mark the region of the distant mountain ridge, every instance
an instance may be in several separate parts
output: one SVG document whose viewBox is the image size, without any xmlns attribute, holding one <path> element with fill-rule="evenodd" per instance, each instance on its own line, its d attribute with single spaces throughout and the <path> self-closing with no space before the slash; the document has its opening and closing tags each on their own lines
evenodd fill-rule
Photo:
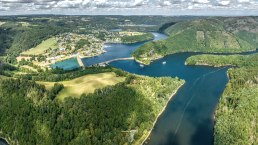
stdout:
<svg viewBox="0 0 258 145">
<path fill-rule="evenodd" d="M 169 27 L 163 32 L 169 35 L 169 39 L 148 43 L 144 45 L 136 51 L 133 55 L 136 59 L 146 64 L 150 63 L 151 61 L 162 57 L 166 55 L 175 53 L 180 52 L 199 52 L 222 53 L 234 53 L 239 52 L 252 51 L 256 49 L 258 45 L 258 17 L 233 17 L 231 18 L 211 18 L 179 22 Z"/>
</svg>

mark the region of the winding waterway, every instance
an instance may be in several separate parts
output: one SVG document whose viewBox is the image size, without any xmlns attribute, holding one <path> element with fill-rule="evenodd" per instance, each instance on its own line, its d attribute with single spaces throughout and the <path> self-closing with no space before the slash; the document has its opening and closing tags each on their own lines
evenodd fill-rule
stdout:
<svg viewBox="0 0 258 145">
<path fill-rule="evenodd" d="M 151 145 L 213 145 L 213 131 L 214 121 L 213 116 L 216 106 L 228 80 L 226 74 L 227 68 L 218 68 L 198 66 L 185 66 L 184 64 L 186 59 L 191 56 L 198 53 L 180 53 L 178 54 L 173 54 L 153 62 L 148 66 L 141 67 L 140 64 L 133 60 L 127 60 L 112 62 L 110 65 L 132 73 L 156 77 L 166 76 L 177 77 L 186 80 L 185 84 L 178 92 L 169 103 L 166 109 L 158 120 L 149 138 L 145 143 Z M 87 65 L 91 65 L 118 58 L 130 57 L 132 53 L 145 42 L 127 45 L 123 44 L 107 44 L 106 51 L 108 52 L 96 57 L 84 59 L 83 62 Z M 154 33 L 156 40 L 164 39 L 168 36 L 158 33 Z"/>
<path fill-rule="evenodd" d="M 179 53 L 177 54 L 170 55 L 155 61 L 149 65 L 142 67 L 140 64 L 133 60 L 123 60 L 110 63 L 113 66 L 135 74 L 157 77 L 165 76 L 178 77 L 187 81 L 186 82 L 168 104 L 166 109 L 156 123 L 148 139 L 144 144 L 155 145 L 213 145 L 214 112 L 228 80 L 226 73 L 228 68 L 226 67 L 222 68 L 218 68 L 203 66 L 185 66 L 185 60 L 189 57 L 198 53 Z M 106 44 L 105 49 L 108 52 L 96 57 L 83 59 L 83 63 L 87 66 L 97 64 L 106 61 L 121 58 L 130 57 L 133 52 L 142 45 L 145 43 L 144 42 L 133 44 L 128 45 L 124 44 Z M 158 33 L 154 33 L 156 40 L 164 39 L 168 36 Z"/>
<path fill-rule="evenodd" d="M 178 77 L 187 81 L 185 84 L 172 99 L 169 103 L 166 109 L 160 117 L 155 125 L 150 137 L 145 143 L 151 145 L 213 145 L 213 129 L 214 123 L 213 116 L 216 106 L 228 80 L 226 74 L 227 68 L 219 68 L 196 66 L 185 66 L 184 63 L 188 57 L 194 55 L 194 53 L 181 53 L 168 56 L 152 63 L 148 66 L 140 67 L 138 63 L 134 61 L 119 61 L 111 63 L 112 66 L 125 70 L 132 73 L 156 77 L 165 76 Z M 163 64 L 164 60 L 167 64 Z"/>
</svg>

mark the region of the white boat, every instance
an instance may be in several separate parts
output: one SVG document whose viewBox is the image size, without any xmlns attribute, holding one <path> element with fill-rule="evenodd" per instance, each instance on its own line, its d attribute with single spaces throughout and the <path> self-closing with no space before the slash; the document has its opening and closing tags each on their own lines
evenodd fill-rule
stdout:
<svg viewBox="0 0 258 145">
<path fill-rule="evenodd" d="M 161 63 L 164 64 L 162 65 L 166 64 L 166 61 L 165 61 Z"/>
<path fill-rule="evenodd" d="M 144 65 L 142 64 L 140 64 L 140 67 L 144 67 Z"/>
</svg>

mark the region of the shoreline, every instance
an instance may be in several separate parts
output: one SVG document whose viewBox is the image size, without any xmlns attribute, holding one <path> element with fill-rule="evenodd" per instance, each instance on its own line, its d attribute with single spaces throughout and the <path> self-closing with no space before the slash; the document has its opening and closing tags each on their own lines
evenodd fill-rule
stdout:
<svg viewBox="0 0 258 145">
<path fill-rule="evenodd" d="M 8 144 L 6 145 L 10 145 L 9 141 L 5 138 L 4 137 L 0 137 L 0 141 L 1 139 L 6 143 Z"/>
<path fill-rule="evenodd" d="M 197 51 L 199 50 L 195 51 L 180 51 L 169 53 L 160 57 L 161 58 L 152 59 L 148 61 L 145 63 L 137 59 L 135 59 L 138 63 L 146 65 L 150 65 L 151 63 L 155 61 L 163 58 L 170 55 L 181 53 L 196 53 L 196 55 L 201 55 L 205 54 L 210 55 L 247 55 L 242 53 L 253 53 L 258 52 L 258 48 L 257 48 L 253 50 L 244 51 L 236 52 L 213 52 Z"/>
<path fill-rule="evenodd" d="M 149 130 L 146 137 L 144 137 L 144 139 L 141 143 L 141 145 L 142 145 L 149 139 L 150 135 L 154 128 L 156 123 L 167 107 L 168 104 L 171 100 L 176 94 L 179 90 L 185 83 L 186 82 L 182 83 L 183 84 L 179 85 L 178 88 L 171 94 L 166 103 L 160 112 L 157 116 L 154 122 L 153 123 L 151 130 Z"/>
<path fill-rule="evenodd" d="M 237 67 L 237 65 L 226 64 L 222 65 L 216 65 L 205 63 L 198 63 L 198 62 L 194 64 L 189 64 L 186 62 L 185 61 L 185 65 L 190 66 L 205 66 L 217 68 L 224 67 Z"/>
<path fill-rule="evenodd" d="M 120 42 L 122 43 L 118 42 L 120 43 L 110 42 L 104 43 L 104 45 L 107 44 L 119 44 L 128 45 L 140 43 L 151 41 L 155 40 L 153 39 L 155 38 L 143 41 L 139 41 L 131 43 L 126 43 Z M 56 63 L 66 61 L 66 60 L 76 58 L 77 56 L 68 56 L 66 57 L 61 59 L 54 62 L 55 63 L 51 63 L 48 65 L 51 69 L 51 65 L 52 65 Z M 78 56 L 80 59 L 83 59 L 96 57 L 107 52 L 104 48 L 103 51 L 99 54 L 98 54 L 91 56 Z M 143 62 L 137 62 L 145 65 L 148 65 L 143 63 Z M 137 61 L 139 61 L 135 59 L 135 58 L 133 59 Z"/>
</svg>

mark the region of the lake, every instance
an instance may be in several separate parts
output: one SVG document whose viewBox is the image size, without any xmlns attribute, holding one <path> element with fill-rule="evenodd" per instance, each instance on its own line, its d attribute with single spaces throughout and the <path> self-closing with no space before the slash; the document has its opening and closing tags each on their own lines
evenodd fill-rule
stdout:
<svg viewBox="0 0 258 145">
<path fill-rule="evenodd" d="M 56 63 L 51 65 L 52 68 L 61 68 L 65 70 L 72 70 L 80 67 L 79 62 L 78 64 L 77 58 L 69 58 L 71 59 L 62 60 L 64 61 L 56 62 Z"/>
<path fill-rule="evenodd" d="M 199 53 L 179 53 L 164 57 L 151 63 L 149 66 L 142 66 L 134 60 L 123 60 L 110 63 L 110 65 L 132 73 L 154 77 L 168 76 L 173 77 L 178 77 L 185 80 L 186 82 L 179 90 L 175 96 L 171 99 L 167 106 L 167 107 L 156 123 L 152 132 L 145 144 L 152 145 L 213 145 L 214 113 L 220 97 L 222 94 L 228 81 L 227 72 L 228 67 L 217 68 L 204 66 L 186 66 L 184 63 L 187 58 L 193 55 L 197 55 Z M 142 43 L 128 44 L 106 44 L 104 49 L 108 52 L 95 57 L 83 59 L 83 63 L 87 66 L 118 58 L 123 58 L 130 57 L 134 51 L 146 42 L 140 42 Z M 154 33 L 155 37 L 154 41 L 167 38 L 166 34 Z M 66 67 L 73 63 L 64 63 Z M 242 53 L 245 54 L 250 54 L 254 52 Z"/>
<path fill-rule="evenodd" d="M 186 82 L 168 104 L 166 109 L 157 121 L 148 141 L 144 144 L 155 145 L 213 145 L 213 131 L 214 121 L 213 116 L 216 106 L 223 91 L 228 81 L 226 73 L 227 68 L 218 68 L 198 66 L 185 66 L 184 63 L 188 57 L 197 54 L 195 53 L 180 53 L 178 54 L 170 55 L 162 59 L 155 61 L 148 66 L 141 67 L 136 61 L 128 61 L 130 60 L 112 62 L 111 65 L 129 72 L 137 74 L 155 77 L 167 76 L 176 77 L 186 80 Z M 166 61 L 166 65 L 162 63 Z"/>
<path fill-rule="evenodd" d="M 101 54 L 101 55 L 89 58 L 84 58 L 83 61 L 84 65 L 89 66 L 101 63 L 102 62 L 103 62 L 119 58 L 124 58 L 131 57 L 132 53 L 138 48 L 148 41 L 144 42 L 142 42 L 131 44 L 105 44 L 104 48 L 106 51 L 106 53 Z M 154 37 L 155 36 L 153 41 L 155 41 L 167 38 L 167 35 L 166 35 L 159 33 L 153 33 Z"/>
<path fill-rule="evenodd" d="M 135 50 L 148 41 L 144 42 L 142 42 L 131 44 L 119 44 L 121 43 L 115 44 L 106 44 L 105 43 L 104 48 L 106 52 L 98 56 L 87 58 L 82 59 L 83 62 L 85 66 L 90 66 L 98 64 L 102 62 L 103 62 L 119 58 L 124 58 L 131 57 L 132 54 Z M 65 70 L 72 70 L 80 67 L 75 57 L 70 59 L 64 60 L 51 65 L 52 68 L 61 68 Z M 167 35 L 153 32 L 154 37 L 155 36 L 153 41 L 155 41 L 167 38 Z"/>
<path fill-rule="evenodd" d="M 214 119 L 213 115 L 217 104 L 222 93 L 228 81 L 226 73 L 228 68 L 218 68 L 199 66 L 185 66 L 184 63 L 187 58 L 198 53 L 177 53 L 179 54 L 174 54 L 155 61 L 149 65 L 142 67 L 140 64 L 133 60 L 127 60 L 112 62 L 110 65 L 135 74 L 157 77 L 165 76 L 178 77 L 187 81 L 185 84 L 178 92 L 169 103 L 166 109 L 160 117 L 155 125 L 150 137 L 145 144 L 154 145 L 198 145 L 213 145 L 213 133 Z M 135 50 L 145 43 L 143 42 L 139 43 L 131 44 L 106 44 L 105 48 L 107 52 L 97 57 L 83 59 L 84 65 L 92 65 L 113 59 L 130 57 Z M 154 33 L 155 38 L 154 41 L 167 38 L 166 34 Z"/>
</svg>

